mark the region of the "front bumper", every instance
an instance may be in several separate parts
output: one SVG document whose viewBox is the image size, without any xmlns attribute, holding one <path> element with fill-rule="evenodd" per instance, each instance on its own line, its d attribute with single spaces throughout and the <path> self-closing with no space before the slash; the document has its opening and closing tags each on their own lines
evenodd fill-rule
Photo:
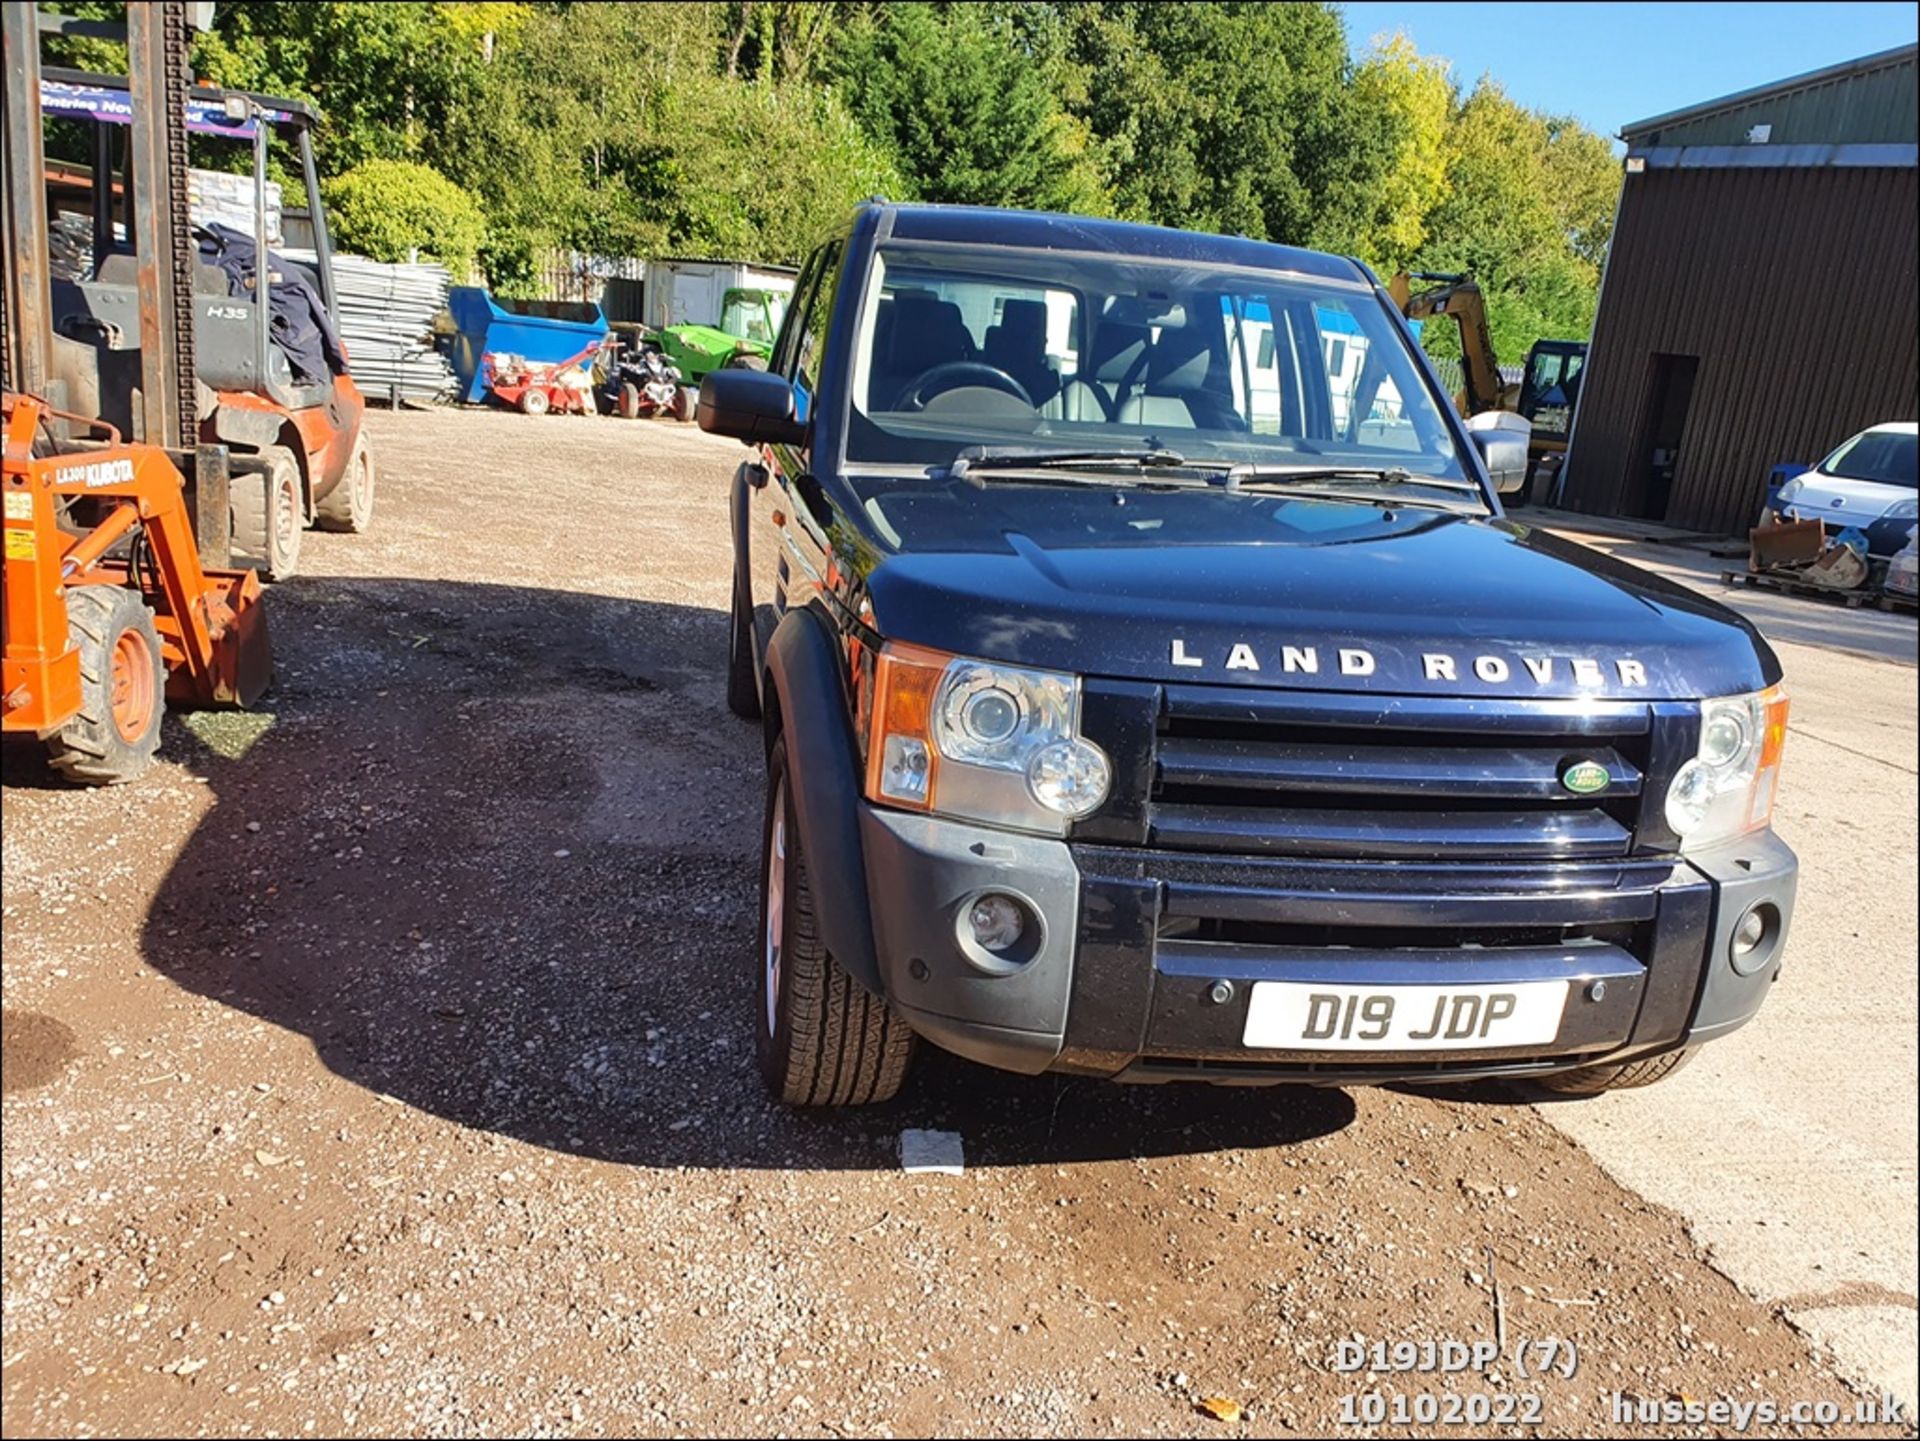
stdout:
<svg viewBox="0 0 1920 1441">
<path fill-rule="evenodd" d="M 1454 1080 L 1610 1063 L 1700 1043 L 1735 1029 L 1754 1014 L 1777 973 L 1793 902 L 1797 864 L 1791 851 L 1768 831 L 1694 857 L 1565 864 L 1394 864 L 1251 859 L 1060 842 L 862 805 L 861 826 L 881 978 L 889 1001 L 925 1039 L 973 1060 L 1016 1072 L 1058 1071 L 1128 1080 L 1332 1084 Z M 1523 1048 L 1378 1054 L 1249 1048 L 1242 1043 L 1252 988 L 1263 981 L 1312 981 L 1343 985 L 1494 984 L 1558 979 L 1570 982 L 1567 1005 L 1553 1041 Z M 968 905 L 989 890 L 1021 896 L 1040 920 L 1040 933 L 1019 966 L 983 964 L 960 939 Z M 1776 921 L 1769 942 L 1735 968 L 1730 949 L 1736 924 L 1753 905 L 1771 905 Z"/>
</svg>

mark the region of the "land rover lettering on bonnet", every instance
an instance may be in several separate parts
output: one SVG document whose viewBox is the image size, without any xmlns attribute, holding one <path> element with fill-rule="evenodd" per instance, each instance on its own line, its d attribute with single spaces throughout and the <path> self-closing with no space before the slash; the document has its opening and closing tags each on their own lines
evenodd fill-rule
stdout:
<svg viewBox="0 0 1920 1441">
<path fill-rule="evenodd" d="M 1769 827 L 1788 717 L 1778 661 L 1746 621 L 1689 590 L 1506 517 L 1495 482 L 1501 437 L 1465 429 L 1378 278 L 1358 261 L 1238 239 L 1067 217 L 873 202 L 808 258 L 766 372 L 719 370 L 702 382 L 699 421 L 752 447 L 730 489 L 733 552 L 728 703 L 762 728 L 768 767 L 755 976 L 759 1064 L 774 1092 L 794 1104 L 847 1105 L 891 1096 L 922 1039 L 992 1066 L 1135 1080 L 1334 1084 L 1516 1078 L 1575 1095 L 1650 1083 L 1752 1016 L 1780 971 L 1797 863 Z"/>
</svg>

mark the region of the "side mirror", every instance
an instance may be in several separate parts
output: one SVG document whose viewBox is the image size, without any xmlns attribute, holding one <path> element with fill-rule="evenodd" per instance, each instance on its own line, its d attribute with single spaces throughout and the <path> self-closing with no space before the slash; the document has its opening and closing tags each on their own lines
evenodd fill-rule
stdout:
<svg viewBox="0 0 1920 1441">
<path fill-rule="evenodd" d="M 1519 493 L 1526 484 L 1531 423 L 1523 417 L 1507 412 L 1486 412 L 1469 418 L 1467 425 L 1470 437 L 1480 454 L 1497 492 L 1504 496 Z"/>
<path fill-rule="evenodd" d="M 786 378 L 770 372 L 723 368 L 709 373 L 701 383 L 697 413 L 700 429 L 738 439 L 747 444 L 769 443 L 803 444 L 808 426 L 797 417 L 795 388 Z"/>
</svg>

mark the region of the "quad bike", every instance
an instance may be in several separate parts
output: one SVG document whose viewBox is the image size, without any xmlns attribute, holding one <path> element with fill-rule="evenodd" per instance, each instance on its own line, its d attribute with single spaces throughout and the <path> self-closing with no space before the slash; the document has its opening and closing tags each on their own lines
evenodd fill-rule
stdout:
<svg viewBox="0 0 1920 1441">
<path fill-rule="evenodd" d="M 644 418 L 667 414 L 679 422 L 693 419 L 698 392 L 683 383 L 682 373 L 656 342 L 642 339 L 637 346 L 610 353 L 607 380 L 600 393 L 603 403 L 624 419 Z"/>
</svg>

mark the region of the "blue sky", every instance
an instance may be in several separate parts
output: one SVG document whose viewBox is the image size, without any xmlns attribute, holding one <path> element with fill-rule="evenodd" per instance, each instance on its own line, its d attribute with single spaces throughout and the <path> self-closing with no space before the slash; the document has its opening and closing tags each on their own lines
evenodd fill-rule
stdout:
<svg viewBox="0 0 1920 1441">
<path fill-rule="evenodd" d="M 1357 55 L 1379 33 L 1405 30 L 1421 52 L 1451 59 L 1456 81 L 1468 87 L 1484 72 L 1491 72 L 1517 101 L 1531 107 L 1574 115 L 1596 130 L 1614 136 L 1623 124 L 1916 40 L 1916 5 L 1907 3 L 1490 3 L 1344 3 L 1350 41 Z"/>
</svg>

